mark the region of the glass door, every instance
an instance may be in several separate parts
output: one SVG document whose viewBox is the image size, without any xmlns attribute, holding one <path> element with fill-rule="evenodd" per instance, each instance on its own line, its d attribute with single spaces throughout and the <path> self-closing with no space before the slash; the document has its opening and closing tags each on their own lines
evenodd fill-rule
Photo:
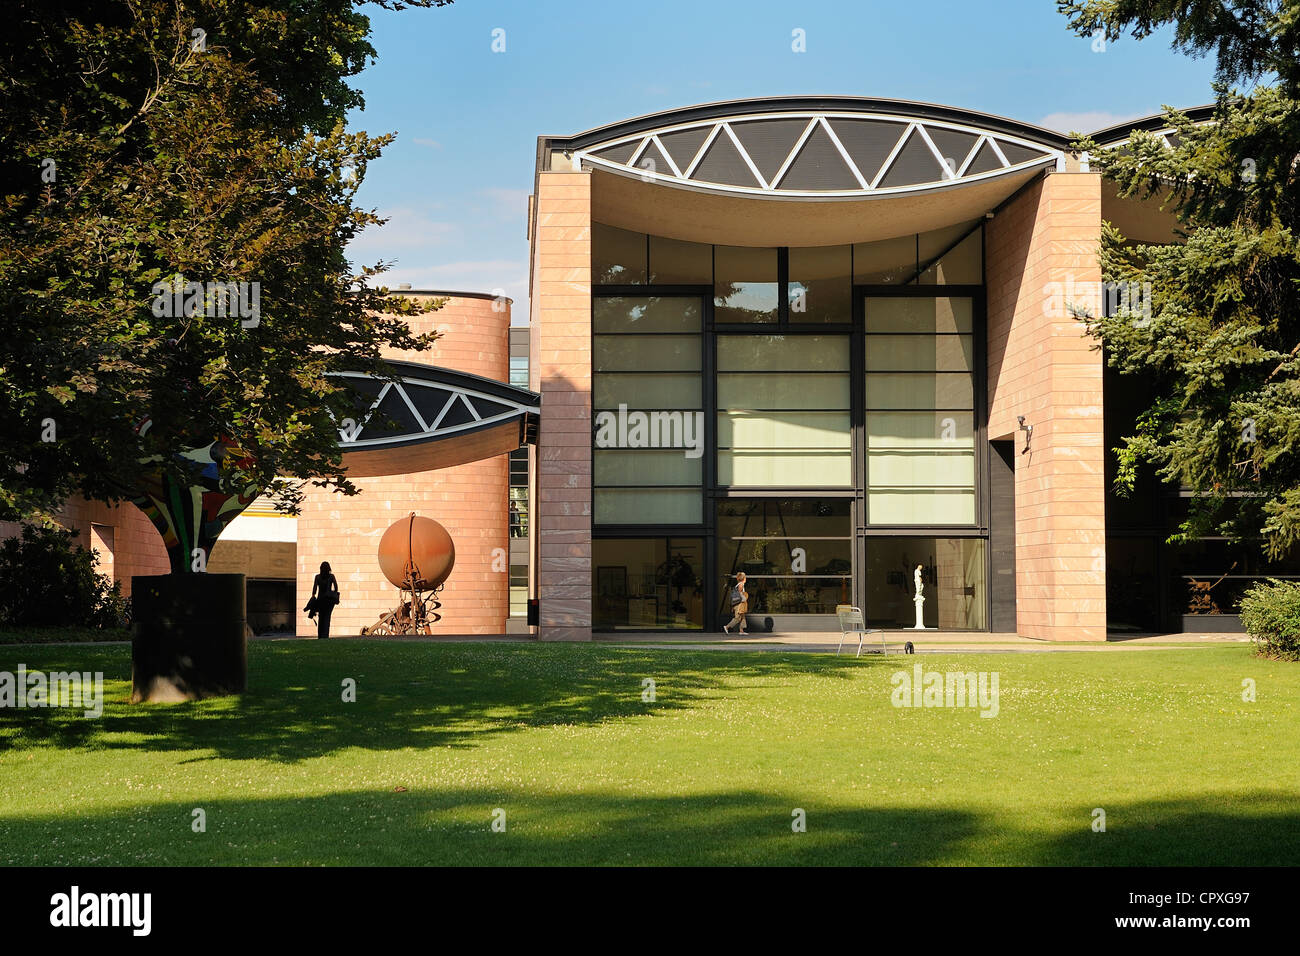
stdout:
<svg viewBox="0 0 1300 956">
<path fill-rule="evenodd" d="M 980 526 L 979 476 L 984 459 L 978 446 L 982 437 L 980 328 L 975 295 L 938 295 L 934 289 L 909 288 L 867 292 L 860 297 L 863 334 L 864 391 L 861 461 L 862 473 L 858 598 L 869 626 L 891 629 L 915 626 L 916 571 L 920 571 L 923 625 L 943 629 L 987 629 L 988 580 L 986 531 Z"/>
</svg>

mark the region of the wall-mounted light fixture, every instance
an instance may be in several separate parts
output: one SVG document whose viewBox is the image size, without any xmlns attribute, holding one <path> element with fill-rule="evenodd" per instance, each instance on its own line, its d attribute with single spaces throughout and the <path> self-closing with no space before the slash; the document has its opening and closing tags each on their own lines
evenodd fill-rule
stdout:
<svg viewBox="0 0 1300 956">
<path fill-rule="evenodd" d="M 1019 426 L 1019 430 L 1026 433 L 1025 445 L 1020 454 L 1027 454 L 1030 450 L 1030 443 L 1034 426 L 1025 424 L 1025 417 L 1021 415 L 1017 417 Z"/>
</svg>

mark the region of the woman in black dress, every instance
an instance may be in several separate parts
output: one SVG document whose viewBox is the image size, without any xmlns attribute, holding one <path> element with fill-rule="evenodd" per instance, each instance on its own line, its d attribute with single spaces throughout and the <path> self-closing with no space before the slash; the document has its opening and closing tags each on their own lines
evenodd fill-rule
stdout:
<svg viewBox="0 0 1300 956">
<path fill-rule="evenodd" d="M 332 573 L 328 562 L 322 562 L 319 574 L 314 577 L 312 593 L 308 606 L 313 607 L 318 617 L 318 639 L 328 639 L 332 611 L 339 601 L 339 591 L 337 581 Z"/>
</svg>

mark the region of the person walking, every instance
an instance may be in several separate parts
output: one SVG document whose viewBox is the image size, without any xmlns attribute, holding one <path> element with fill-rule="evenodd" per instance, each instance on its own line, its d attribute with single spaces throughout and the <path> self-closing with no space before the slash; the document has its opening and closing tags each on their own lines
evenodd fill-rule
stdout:
<svg viewBox="0 0 1300 956">
<path fill-rule="evenodd" d="M 515 501 L 511 500 L 509 503 L 509 528 L 511 537 L 522 537 L 522 526 L 521 513 Z"/>
<path fill-rule="evenodd" d="M 339 602 L 340 596 L 337 581 L 328 562 L 321 562 L 320 571 L 314 578 L 312 594 L 307 606 L 310 616 L 317 616 L 318 639 L 328 639 L 332 612 Z"/>
<path fill-rule="evenodd" d="M 746 634 L 745 625 L 745 616 L 748 610 L 748 594 L 746 588 L 747 577 L 743 571 L 736 574 L 736 583 L 730 593 L 730 605 L 733 611 L 733 618 L 723 627 L 724 633 L 730 633 L 730 628 L 738 625 L 738 634 Z"/>
</svg>

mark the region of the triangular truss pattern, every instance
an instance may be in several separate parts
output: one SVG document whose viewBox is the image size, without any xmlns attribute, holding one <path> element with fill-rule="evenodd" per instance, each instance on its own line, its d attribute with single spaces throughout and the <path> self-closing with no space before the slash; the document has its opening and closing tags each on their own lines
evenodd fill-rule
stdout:
<svg viewBox="0 0 1300 956">
<path fill-rule="evenodd" d="M 871 195 L 922 190 L 1052 164 L 1063 169 L 1063 151 L 1003 133 L 942 121 L 885 114 L 789 112 L 724 117 L 644 131 L 575 152 L 574 167 L 588 166 L 637 175 L 645 180 L 744 193 L 807 196 Z"/>
<path fill-rule="evenodd" d="M 536 404 L 512 401 L 500 395 L 489 395 L 452 382 L 407 377 L 385 382 L 367 406 L 366 402 L 378 380 L 361 372 L 339 372 L 336 377 L 349 379 L 360 400 L 357 416 L 336 421 L 341 447 L 347 450 L 438 439 L 538 413 Z"/>
</svg>

